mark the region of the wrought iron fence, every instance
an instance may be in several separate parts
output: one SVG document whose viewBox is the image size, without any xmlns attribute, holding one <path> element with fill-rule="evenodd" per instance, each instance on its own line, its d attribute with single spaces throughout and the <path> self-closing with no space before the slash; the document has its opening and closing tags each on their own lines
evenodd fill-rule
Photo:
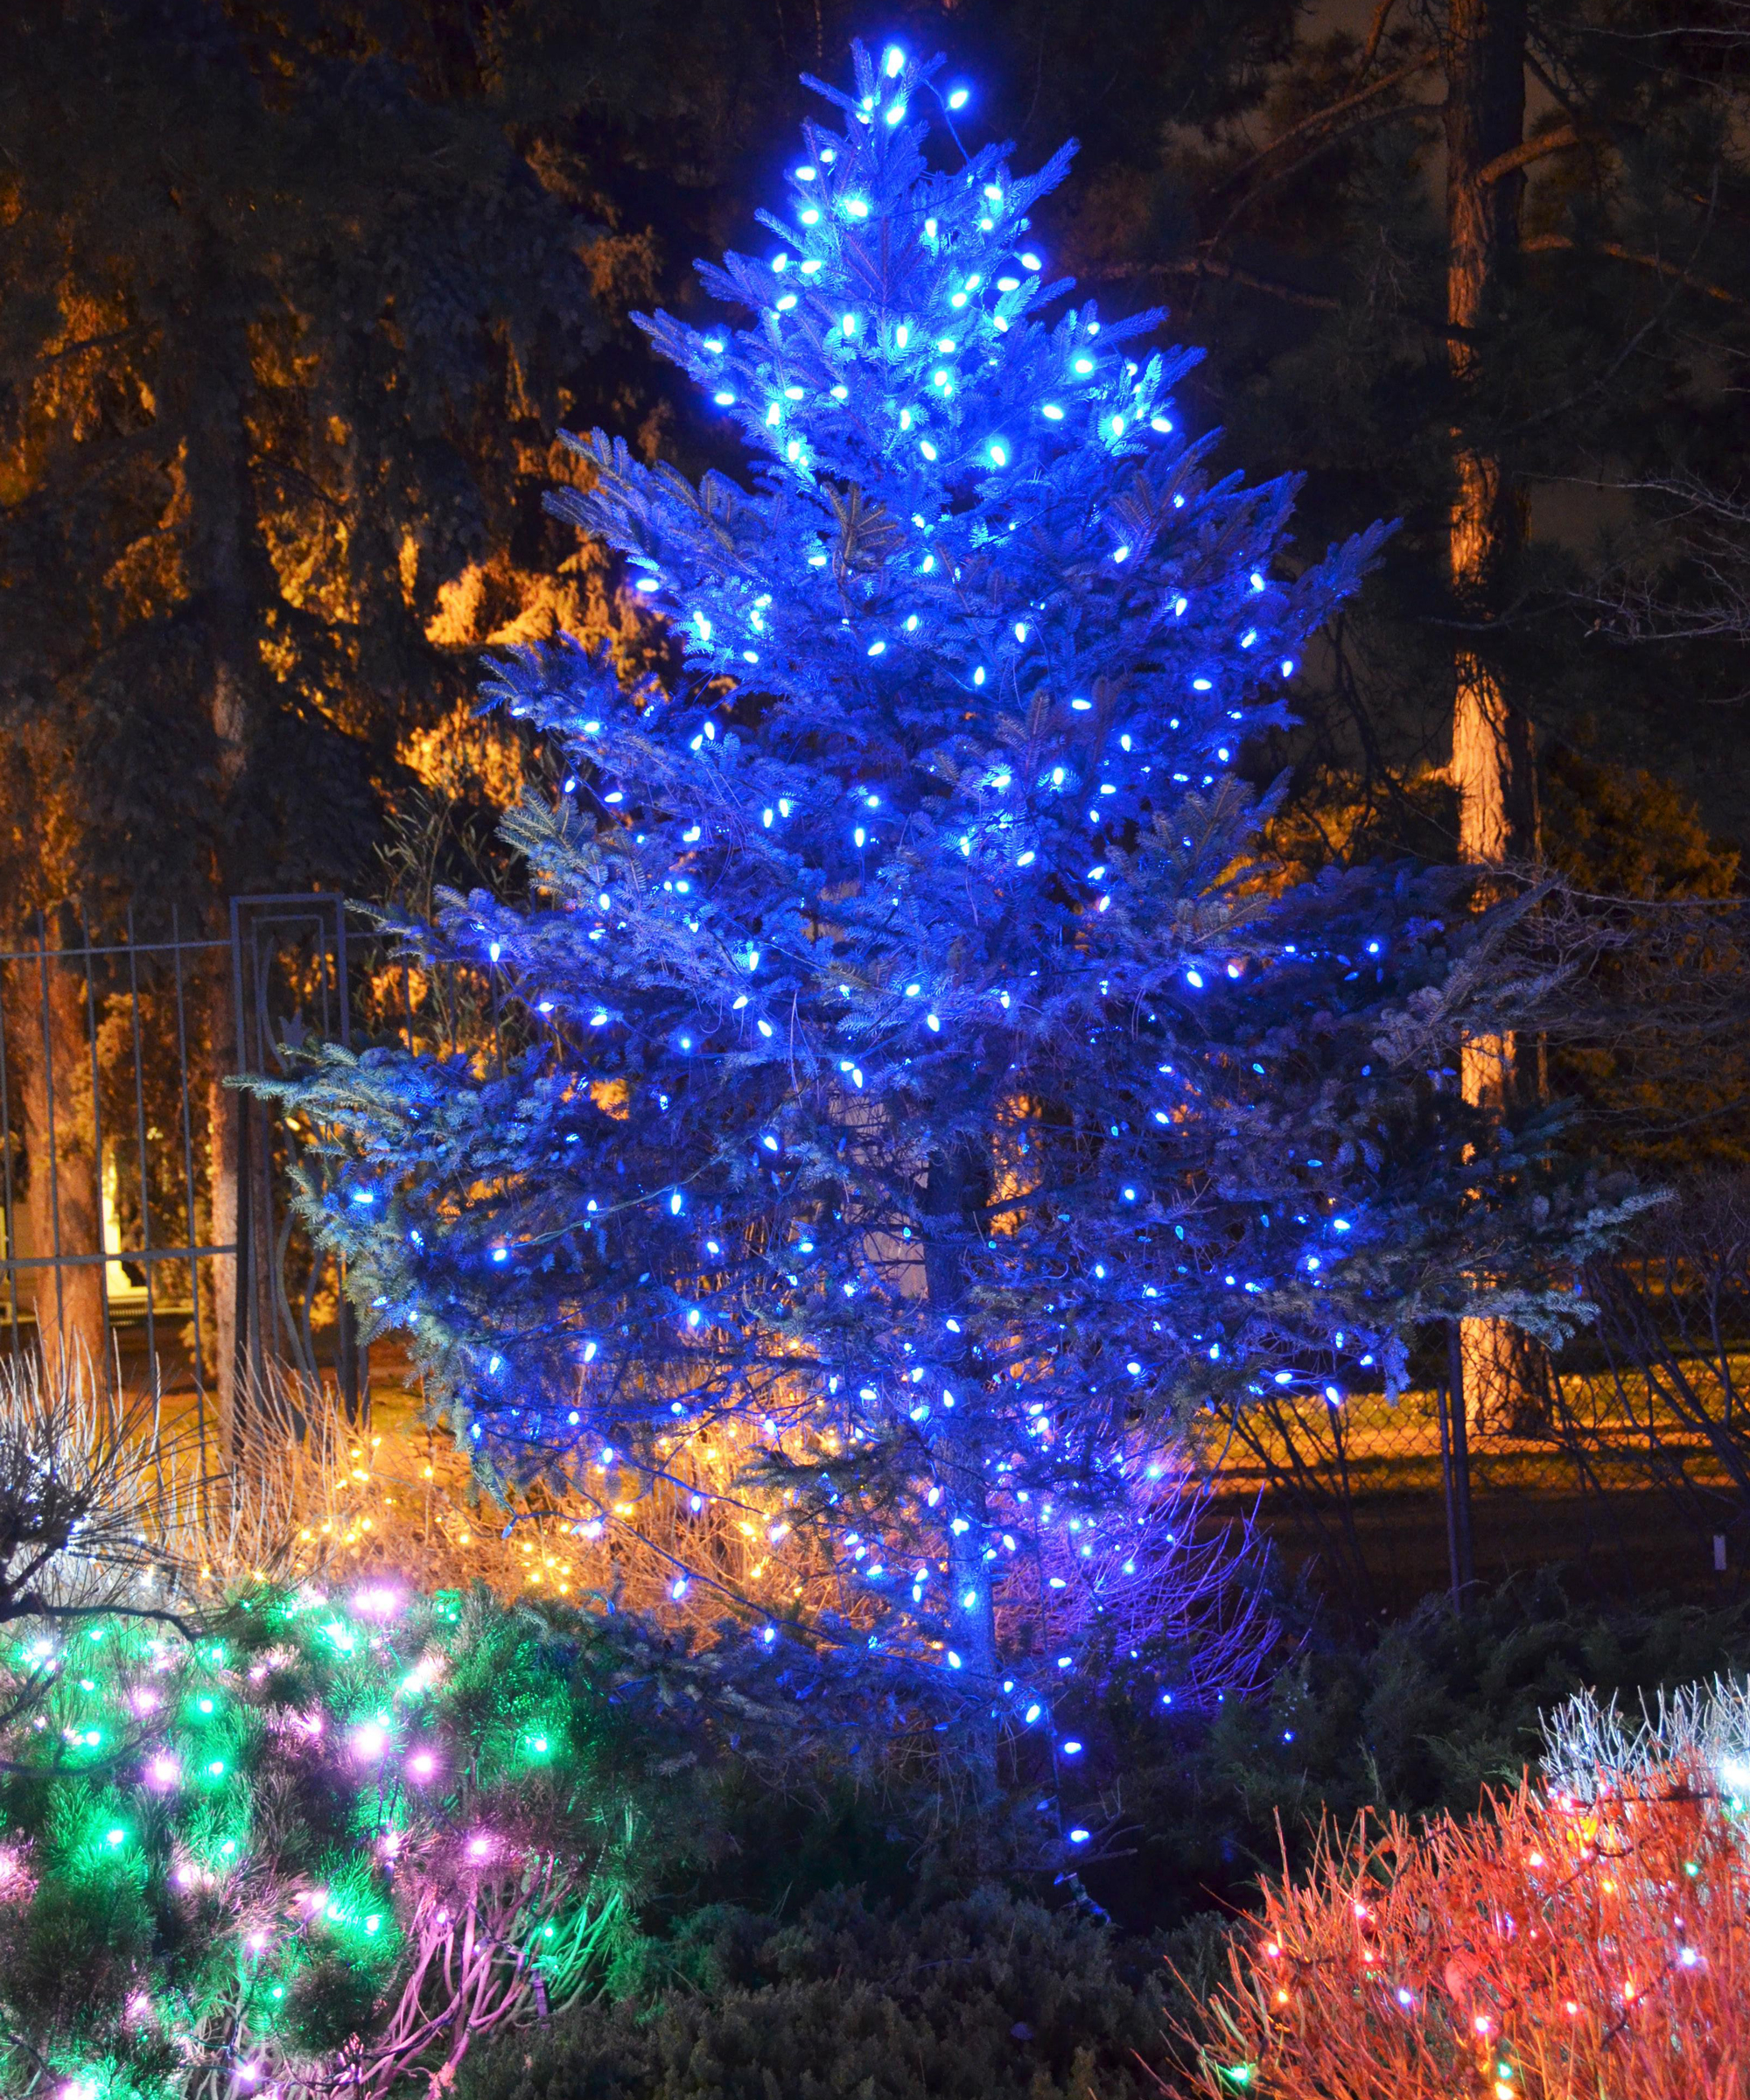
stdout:
<svg viewBox="0 0 1750 2100">
<path fill-rule="evenodd" d="M 120 1376 L 119 1346 L 138 1340 L 150 1378 L 189 1376 L 203 1417 L 218 1368 L 214 1306 L 235 1299 L 232 1287 L 214 1283 L 216 1266 L 235 1264 L 236 1240 L 214 1209 L 213 1119 L 224 1105 L 216 1086 L 237 1067 L 234 1054 L 211 1052 L 212 1023 L 232 978 L 229 941 L 185 927 L 173 911 L 165 928 L 142 936 L 130 913 L 122 928 L 106 936 L 75 906 L 38 915 L 33 940 L 0 953 L 0 1311 L 12 1350 L 38 1342 L 51 1357 L 79 1353 L 102 1378 Z"/>
<path fill-rule="evenodd" d="M 309 1032 L 351 1040 L 349 976 L 358 953 L 340 899 L 305 895 L 234 899 L 222 924 L 192 926 L 173 908 L 163 925 L 143 930 L 130 910 L 116 928 L 96 928 L 77 905 L 38 914 L 29 939 L 0 952 L 0 1347 L 41 1349 L 52 1369 L 74 1359 L 102 1381 L 186 1404 L 201 1445 L 229 1441 L 239 1396 L 271 1362 L 311 1378 L 333 1377 L 354 1412 L 365 1406 L 368 1390 L 340 1279 L 298 1230 L 286 1182 L 296 1140 L 282 1118 L 232 1082 L 278 1069 L 282 1045 Z"/>
<path fill-rule="evenodd" d="M 130 909 L 117 926 L 97 927 L 77 904 L 38 914 L 24 940 L 0 952 L 0 1348 L 41 1350 L 52 1370 L 73 1360 L 102 1382 L 185 1409 L 202 1448 L 233 1449 L 246 1396 L 274 1382 L 334 1386 L 352 1422 L 368 1416 L 371 1376 L 337 1262 L 310 1242 L 291 1200 L 293 1166 L 315 1161 L 299 1120 L 237 1082 L 281 1074 L 305 1040 L 498 1055 L 501 1029 L 493 987 L 462 970 L 422 969 L 338 896 L 306 892 L 234 897 L 218 920 L 192 926 L 172 907 L 162 924 L 143 928 Z"/>
</svg>

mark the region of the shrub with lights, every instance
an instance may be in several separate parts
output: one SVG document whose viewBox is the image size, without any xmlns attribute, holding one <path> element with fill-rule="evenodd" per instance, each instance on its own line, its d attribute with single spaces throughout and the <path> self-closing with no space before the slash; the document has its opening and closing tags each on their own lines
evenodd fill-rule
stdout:
<svg viewBox="0 0 1750 2100">
<path fill-rule="evenodd" d="M 1171 396 L 1194 354 L 1144 350 L 1155 313 L 1105 324 L 1050 277 L 1028 216 L 1070 158 L 1018 177 L 994 144 L 932 170 L 927 120 L 957 121 L 932 62 L 857 49 L 854 92 L 818 87 L 840 121 L 809 126 L 770 252 L 703 271 L 747 326 L 642 323 L 746 441 L 748 482 L 644 466 L 603 432 L 577 442 L 593 480 L 555 508 L 618 548 L 684 657 L 672 685 L 620 691 L 608 666 L 564 640 L 504 661 L 492 695 L 542 732 L 559 769 L 506 823 L 535 888 L 527 911 L 477 893 L 406 932 L 414 956 L 491 977 L 496 1034 L 470 1056 L 321 1049 L 293 1093 L 330 1155 L 307 1202 L 375 1326 L 405 1333 L 434 1404 L 489 1477 L 564 1483 L 609 1536 L 660 1505 L 672 1593 L 710 1585 L 760 1638 L 782 1617 L 863 1656 L 934 1671 L 978 1729 L 1053 1727 L 1054 1690 L 1099 1653 L 1138 1662 L 1150 1628 L 1195 1632 L 1221 1586 L 1193 1555 L 1175 1430 L 1189 1408 L 1242 1405 L 1274 1382 L 1340 1408 L 1353 1379 L 1402 1382 L 1407 1327 L 1461 1304 L 1530 1237 L 1572 1238 L 1506 1129 L 1468 1112 L 1439 1073 L 1486 981 L 1488 929 L 1445 922 L 1452 889 L 1372 870 L 1282 892 L 1254 858 L 1259 807 L 1232 771 L 1247 737 L 1285 721 L 1300 649 L 1368 565 L 1378 529 L 1297 570 L 1282 556 L 1292 487 L 1214 474 Z M 716 1549 L 720 1506 L 788 1553 L 785 1583 L 750 1595 Z M 1247 1636 L 1228 1627 L 1200 1682 L 1242 1674 Z M 1504 1309 L 1547 1322 L 1561 1303 L 1528 1290 Z M 1152 1699 L 1187 1696 L 1164 1665 Z"/>
<path fill-rule="evenodd" d="M 29 1634 L 7 1659 L 10 1712 L 0 1788 L 0 2090 L 79 2100 L 290 2100 L 336 2091 L 375 2096 L 427 2078 L 441 2088 L 480 2036 L 544 2018 L 603 1981 L 626 1922 L 634 1852 L 656 1842 L 640 1808 L 648 1763 L 681 1747 L 653 1697 L 665 1669 L 623 1621 L 510 1612 L 480 1592 L 421 1600 L 380 1581 L 352 1593 L 257 1596 L 193 1639 L 161 1621 L 113 1616 Z"/>
<path fill-rule="evenodd" d="M 1741 2094 L 1750 2053 L 1750 1857 L 1744 1824 L 1750 1780 L 1750 1693 L 1742 1684 L 1690 1689 L 1637 1728 L 1583 1694 L 1552 1717 L 1542 1783 L 1528 1781 L 1468 1821 L 1362 1823 L 1347 1838 L 1327 1826 L 1306 1881 L 1266 1885 L 1263 1915 L 1232 1950 L 1230 1985 L 1213 1998 L 1200 2036 L 1204 2086 L 1214 2100 L 1243 2093 L 1298 2100 L 1338 2093 L 1354 2100 L 1432 2100 L 1463 2091 L 1507 2100 L 1682 2100 Z"/>
</svg>

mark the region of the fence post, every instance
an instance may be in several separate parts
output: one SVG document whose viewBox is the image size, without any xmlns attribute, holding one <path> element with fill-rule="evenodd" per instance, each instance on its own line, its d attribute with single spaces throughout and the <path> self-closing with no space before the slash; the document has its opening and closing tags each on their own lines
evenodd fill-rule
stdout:
<svg viewBox="0 0 1750 2100">
<path fill-rule="evenodd" d="M 237 1394 L 235 1418 L 238 1425 L 290 1339 L 281 1332 L 279 1256 L 273 1198 L 274 1152 L 270 1112 L 260 1098 L 246 1089 L 227 1088 L 234 1166 L 236 1246 L 234 1374 Z M 235 1068 L 239 1079 L 266 1074 L 276 1047 L 269 1004 L 272 947 L 264 953 L 259 907 L 271 900 L 235 895 L 230 900 L 232 1000 L 234 1007 Z"/>
<path fill-rule="evenodd" d="M 359 1346 L 357 1320 L 347 1287 L 346 1268 L 343 1256 L 335 1256 L 337 1290 L 336 1327 L 337 1379 L 348 1424 L 362 1433 L 370 1427 L 368 1352 Z M 345 902 L 335 900 L 335 986 L 340 1040 L 345 1049 L 352 1049 L 351 1012 Z"/>
<path fill-rule="evenodd" d="M 228 948 L 215 961 L 207 1007 L 213 1063 L 207 1110 L 214 1240 L 234 1251 L 214 1263 L 220 1449 L 224 1467 L 235 1466 L 246 1430 L 252 1362 L 260 1344 L 251 1306 L 258 1251 L 254 1242 L 248 1098 L 227 1082 L 250 1071 L 239 900 L 234 894 L 227 903 Z"/>
<path fill-rule="evenodd" d="M 1436 1381 L 1436 1398 L 1448 1539 L 1450 1578 L 1455 1606 L 1462 1610 L 1465 1595 L 1475 1579 L 1468 1455 L 1468 1429 L 1463 1385 L 1463 1352 L 1459 1322 L 1449 1323 L 1446 1376 Z"/>
</svg>

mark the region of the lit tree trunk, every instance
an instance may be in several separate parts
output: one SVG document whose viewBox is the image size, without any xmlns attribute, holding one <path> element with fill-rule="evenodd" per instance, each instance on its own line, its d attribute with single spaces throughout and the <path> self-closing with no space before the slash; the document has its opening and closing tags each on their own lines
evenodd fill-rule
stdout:
<svg viewBox="0 0 1750 2100">
<path fill-rule="evenodd" d="M 1474 387 L 1516 258 L 1524 176 L 1519 169 L 1489 177 L 1489 165 L 1523 141 L 1526 0 L 1450 0 L 1446 52 L 1449 355 L 1462 407 Z M 1536 858 L 1538 822 L 1531 726 L 1480 645 L 1466 641 L 1456 651 L 1451 776 L 1459 795 L 1460 856 L 1473 864 L 1492 864 Z M 1470 425 L 1458 431 L 1449 546 L 1453 592 L 1462 616 L 1480 629 L 1495 618 L 1522 531 L 1520 505 L 1501 457 L 1479 443 Z M 1467 1418 L 1478 1428 L 1516 1418 L 1525 1411 L 1524 1345 L 1508 1322 L 1481 1319 L 1461 1323 L 1460 1347 Z M 1466 1101 L 1505 1107 L 1516 1086 L 1519 1050 L 1511 1033 L 1467 1039 L 1460 1047 L 1461 1085 Z"/>
<path fill-rule="evenodd" d="M 58 958 L 55 921 L 49 920 L 46 957 L 12 965 L 13 1000 L 8 1048 L 18 1073 L 29 1176 L 26 1205 L 33 1256 L 40 1259 L 102 1253 L 101 1192 L 86 987 L 82 970 Z M 25 1271 L 33 1278 L 32 1296 L 45 1374 L 52 1390 L 65 1381 L 107 1382 L 109 1368 L 101 1263 L 88 1263 Z"/>
</svg>

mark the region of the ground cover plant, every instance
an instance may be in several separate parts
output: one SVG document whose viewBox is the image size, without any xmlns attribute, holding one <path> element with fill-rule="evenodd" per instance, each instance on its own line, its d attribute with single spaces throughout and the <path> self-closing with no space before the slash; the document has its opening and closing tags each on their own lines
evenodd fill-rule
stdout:
<svg viewBox="0 0 1750 2100">
<path fill-rule="evenodd" d="M 774 1917 L 734 1908 L 703 1912 L 652 1955 L 650 1977 L 634 1996 L 577 2010 L 546 2035 L 497 2047 L 470 2065 L 458 2090 L 468 2100 L 568 2100 L 571 2097 L 760 2100 L 777 2089 L 801 2100 L 1138 2100 L 1158 2090 L 1152 2075 L 1172 2062 L 1167 2012 L 1174 1991 L 1158 1944 L 1124 1942 L 1083 1909 L 1044 1906 L 988 1887 L 971 1895 L 882 1908 L 841 1891 Z"/>
<path fill-rule="evenodd" d="M 416 1590 L 381 1564 L 297 1589 L 201 1601 L 165 1562 L 151 1589 L 110 1584 L 94 1606 L 17 1620 L 7 1648 L 0 1963 L 6 2090 L 88 2100 L 213 2100 L 415 2090 L 459 2065 L 483 2096 L 759 2090 L 797 2061 L 860 2069 L 846 2090 L 1101 2094 L 1148 2090 L 1132 2051 L 1166 2078 L 1186 2076 L 1191 1995 L 1219 1987 L 1227 1936 L 1248 1934 L 1260 1874 L 1286 1845 L 1297 1873 L 1323 1871 L 1311 1833 L 1320 1810 L 1474 1811 L 1483 1781 L 1509 1782 L 1537 1748 L 1536 1720 L 1582 1683 L 1624 1691 L 1746 1659 L 1744 1614 L 1678 1607 L 1614 1618 L 1569 1609 L 1549 1585 L 1425 1612 L 1362 1645 L 1309 1628 L 1264 1690 L 1163 1730 L 1089 1711 L 1088 1792 L 978 1805 L 947 1791 L 913 1737 L 872 1755 L 865 1701 L 836 1695 L 807 1651 L 739 1645 L 699 1654 L 628 1614 Z M 1056 1864 L 1060 1804 L 1094 1826 L 1080 1878 Z"/>
<path fill-rule="evenodd" d="M 1540 1714 L 1639 1710 L 1635 1692 L 1750 1656 L 1742 1611 L 1670 1606 L 1618 1615 L 1571 1606 L 1548 1584 L 1480 1599 L 1465 1619 L 1435 1606 L 1371 1642 L 1312 1642 L 1264 1700 L 1240 1703 L 1166 1754 L 1124 1762 L 1124 1828 L 1074 1885 L 1011 1871 L 1004 1887 L 978 1883 L 979 1864 L 950 1832 L 928 1849 L 893 1829 L 892 1803 L 847 1805 L 835 1824 L 745 1803 L 746 1856 L 693 1884 L 692 1907 L 647 1916 L 653 1933 L 623 2000 L 583 2005 L 545 2037 L 515 2037 L 472 2060 L 464 2090 L 486 2100 L 557 2100 L 562 2094 L 756 2094 L 804 2076 L 821 2091 L 973 2091 L 1128 2092 L 1145 2070 L 1187 2096 L 1200 2087 L 1197 2041 L 1211 2041 L 1207 2009 L 1233 1981 L 1230 1951 L 1251 1963 L 1288 1864 L 1292 1886 L 1348 1952 L 1327 1978 L 1330 2005 L 1340 2008 L 1368 1941 L 1345 1942 L 1346 1918 L 1329 1879 L 1364 1804 L 1373 1805 L 1356 1852 L 1378 1871 L 1383 1834 L 1412 1862 L 1424 1858 L 1427 1818 L 1447 1846 L 1488 1852 L 1497 1808 L 1519 1802 L 1550 1746 Z M 1252 2068 L 1265 2092 L 1276 2058 L 1245 2057 L 1235 2045 L 1208 2058 L 1226 2095 L 1248 2089 L 1226 2072 Z M 1462 1930 L 1464 1908 L 1423 1903 L 1430 1931 Z M 1459 2070 L 1490 2094 L 1500 2060 L 1462 2057 Z M 1619 1745 L 1600 1761 L 1620 1773 L 1631 1764 Z M 1564 1785 L 1588 1760 L 1571 1754 L 1558 1779 Z M 830 1886 L 833 1865 L 864 1894 Z M 1320 2092 L 1362 2091 L 1337 2076 Z M 1589 1682 L 1603 1694 L 1572 1699 Z"/>
<path fill-rule="evenodd" d="M 1124 1929 L 1144 1934 L 1179 1927 L 1212 1908 L 1232 1917 L 1256 1906 L 1260 1876 L 1308 1868 L 1322 1818 L 1347 1830 L 1363 1811 L 1419 1819 L 1476 1814 L 1488 1789 L 1508 1794 L 1544 1754 L 1543 1719 L 1584 1690 L 1632 1711 L 1688 1682 L 1750 1667 L 1750 1612 L 1742 1602 L 1711 1606 L 1658 1600 L 1609 1607 L 1565 1594 L 1557 1576 L 1547 1572 L 1469 1597 L 1461 1614 L 1444 1597 L 1371 1629 L 1334 1623 L 1322 1614 L 1296 1626 L 1292 1597 L 1278 1601 L 1286 1632 L 1268 1685 L 1165 1732 L 1113 1698 L 1082 1723 L 1090 1751 L 1068 1804 L 1096 1834 L 1080 1868 L 1087 1889 Z"/>
</svg>

